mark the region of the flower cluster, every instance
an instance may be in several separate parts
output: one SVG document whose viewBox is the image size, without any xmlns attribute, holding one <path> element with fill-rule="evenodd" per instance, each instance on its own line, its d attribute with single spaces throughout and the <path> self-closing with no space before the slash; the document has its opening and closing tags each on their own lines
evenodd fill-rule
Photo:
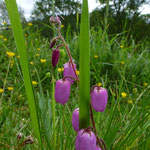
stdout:
<svg viewBox="0 0 150 150">
<path fill-rule="evenodd" d="M 97 112 L 102 112 L 105 110 L 107 103 L 108 96 L 107 91 L 105 88 L 99 87 L 103 85 L 101 84 L 97 84 L 99 85 L 94 85 L 89 92 L 91 95 L 91 99 L 90 108 L 91 116 L 93 127 L 94 128 L 90 127 L 86 129 L 81 129 L 80 131 L 79 124 L 79 108 L 78 108 L 73 111 L 72 118 L 72 123 L 73 129 L 77 132 L 78 132 L 76 137 L 75 146 L 76 150 L 88 150 L 86 149 L 95 150 L 100 150 L 104 148 L 105 150 L 105 145 L 103 140 L 103 142 L 98 138 L 93 117 L 92 108 Z M 63 69 L 63 79 L 56 81 L 55 92 L 55 98 L 56 102 L 62 104 L 62 105 L 66 104 L 69 99 L 71 86 L 75 81 L 79 82 L 79 71 L 76 70 L 76 65 L 72 60 L 72 59 L 68 46 L 62 36 L 60 31 L 61 27 L 61 22 L 58 16 L 55 17 L 51 16 L 50 21 L 56 28 L 58 32 L 58 36 L 54 38 L 50 41 L 50 49 L 54 48 L 53 49 L 52 54 L 52 65 L 54 69 L 59 61 L 60 53 L 59 47 L 65 47 L 67 51 L 69 57 L 69 61 L 64 64 Z M 57 45 L 58 41 L 60 41 L 64 44 L 61 44 Z M 95 58 L 98 58 L 97 54 Z"/>
</svg>

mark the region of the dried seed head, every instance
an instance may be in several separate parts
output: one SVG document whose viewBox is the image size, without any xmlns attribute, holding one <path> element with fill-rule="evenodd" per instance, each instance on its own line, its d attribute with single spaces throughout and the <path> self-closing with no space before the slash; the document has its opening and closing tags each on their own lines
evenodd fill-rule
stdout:
<svg viewBox="0 0 150 150">
<path fill-rule="evenodd" d="M 22 137 L 22 133 L 20 133 L 17 135 L 17 139 L 20 140 Z"/>
<path fill-rule="evenodd" d="M 52 58 L 52 66 L 55 67 L 56 67 L 56 66 L 58 62 L 60 53 L 59 55 L 59 49 L 55 49 L 54 51 L 53 49 Z"/>
<path fill-rule="evenodd" d="M 33 144 L 34 142 L 33 137 L 29 136 L 28 136 L 26 140 L 25 139 L 24 144 Z"/>
</svg>

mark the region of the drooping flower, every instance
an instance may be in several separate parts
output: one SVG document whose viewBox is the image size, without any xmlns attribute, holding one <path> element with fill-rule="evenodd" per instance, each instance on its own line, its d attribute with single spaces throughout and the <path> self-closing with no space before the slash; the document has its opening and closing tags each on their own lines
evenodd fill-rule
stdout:
<svg viewBox="0 0 150 150">
<path fill-rule="evenodd" d="M 95 87 L 91 94 L 91 102 L 93 109 L 97 112 L 103 112 L 105 110 L 107 103 L 108 96 L 107 91 L 105 88 L 99 87 Z"/>
<path fill-rule="evenodd" d="M 60 56 L 59 51 L 59 49 L 55 49 L 54 51 L 53 49 L 52 58 L 52 66 L 55 67 L 56 67 L 57 64 L 59 60 L 59 54 Z"/>
<path fill-rule="evenodd" d="M 56 83 L 55 90 L 55 99 L 57 103 L 61 103 L 63 105 L 68 101 L 70 94 L 71 85 L 69 81 L 67 80 L 60 79 L 60 81 L 59 79 Z"/>
<path fill-rule="evenodd" d="M 96 138 L 95 134 L 91 131 L 86 131 L 86 129 L 81 129 L 78 133 L 76 137 L 75 144 L 75 149 L 78 150 L 95 150 L 96 148 Z"/>
<path fill-rule="evenodd" d="M 64 69 L 63 74 L 64 78 L 66 76 L 71 76 L 76 79 L 76 77 L 74 71 L 72 67 L 72 64 L 69 62 L 68 62 L 64 64 Z M 74 82 L 74 80 L 68 77 L 69 78 L 65 78 L 73 84 Z M 76 71 L 76 64 L 73 64 L 75 69 Z"/>
<path fill-rule="evenodd" d="M 72 116 L 72 125 L 74 129 L 74 130 L 78 132 L 79 130 L 79 108 L 78 108 L 74 110 Z"/>
</svg>

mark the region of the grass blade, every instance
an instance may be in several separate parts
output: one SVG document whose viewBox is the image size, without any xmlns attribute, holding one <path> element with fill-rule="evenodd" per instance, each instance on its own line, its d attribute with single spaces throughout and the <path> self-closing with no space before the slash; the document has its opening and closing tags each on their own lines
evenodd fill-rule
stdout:
<svg viewBox="0 0 150 150">
<path fill-rule="evenodd" d="M 89 31 L 89 19 L 88 6 L 88 2 L 87 0 L 83 0 L 82 10 L 81 21 L 80 41 L 80 86 L 80 91 L 79 96 L 80 94 L 79 111 L 80 112 L 79 115 L 80 129 L 83 128 L 89 127 L 89 101 L 90 97 L 89 93 L 90 87 L 90 56 Z"/>
<path fill-rule="evenodd" d="M 40 148 L 41 147 L 42 147 L 41 137 L 40 133 L 39 122 L 37 112 L 36 105 L 34 97 L 34 95 L 31 82 L 29 69 L 28 64 L 27 54 L 26 51 L 24 38 L 22 28 L 18 11 L 16 1 L 14 0 L 5 0 L 6 5 L 7 9 L 11 24 L 14 36 L 16 43 L 16 44 L 20 57 L 21 66 L 23 74 L 25 86 L 28 102 L 30 110 L 30 113 L 34 130 L 34 132 L 38 140 Z"/>
</svg>

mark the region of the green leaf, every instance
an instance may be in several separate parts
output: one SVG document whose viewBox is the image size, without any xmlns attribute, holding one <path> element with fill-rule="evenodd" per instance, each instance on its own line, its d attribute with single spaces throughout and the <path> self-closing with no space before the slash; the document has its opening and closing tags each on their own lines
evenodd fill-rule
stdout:
<svg viewBox="0 0 150 150">
<path fill-rule="evenodd" d="M 5 0 L 6 5 L 7 9 L 11 24 L 14 36 L 16 43 L 17 49 L 20 57 L 20 61 L 23 75 L 24 79 L 24 81 L 27 97 L 30 110 L 30 113 L 32 121 L 34 132 L 38 140 L 39 144 L 42 150 L 42 145 L 40 131 L 38 116 L 37 111 L 36 104 L 32 87 L 30 75 L 28 64 L 27 54 L 26 51 L 24 38 L 22 28 L 18 11 L 17 5 L 15 0 Z"/>
<path fill-rule="evenodd" d="M 88 2 L 87 0 L 83 0 L 82 10 L 81 21 L 80 39 L 80 82 L 79 87 L 80 85 L 80 91 L 79 96 L 80 94 L 79 111 L 79 119 L 80 129 L 83 128 L 89 127 L 89 107 L 90 93 L 89 95 L 90 87 L 90 52 L 89 35 L 89 30 L 90 32 L 89 23 L 89 17 L 88 6 Z"/>
</svg>

